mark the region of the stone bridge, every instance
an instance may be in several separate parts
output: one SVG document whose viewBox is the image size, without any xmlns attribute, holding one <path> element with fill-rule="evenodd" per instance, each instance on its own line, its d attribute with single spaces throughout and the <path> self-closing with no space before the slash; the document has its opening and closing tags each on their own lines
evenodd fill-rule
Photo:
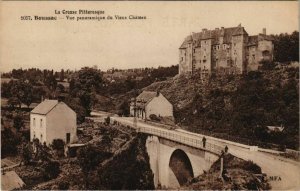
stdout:
<svg viewBox="0 0 300 191">
<path fill-rule="evenodd" d="M 201 140 L 199 140 L 179 135 L 170 131 L 158 129 L 150 129 L 143 127 L 139 129 L 140 132 L 145 133 L 149 135 L 146 142 L 146 146 L 150 161 L 150 166 L 154 175 L 154 183 L 156 187 L 160 186 L 163 188 L 177 188 L 185 184 L 188 180 L 201 174 L 205 171 L 209 170 L 212 164 L 218 159 L 222 149 L 221 147 L 207 143 L 206 144 L 205 148 L 203 148 L 203 144 Z"/>
<path fill-rule="evenodd" d="M 191 178 L 201 175 L 205 171 L 209 170 L 211 166 L 219 157 L 223 148 L 219 145 L 207 142 L 204 148 L 202 139 L 199 137 L 189 135 L 181 132 L 153 126 L 143 123 L 139 123 L 138 125 L 132 121 L 129 121 L 125 119 L 113 117 L 112 122 L 116 121 L 117 123 L 121 123 L 137 130 L 137 132 L 143 133 L 148 135 L 146 143 L 147 152 L 149 156 L 151 169 L 154 174 L 154 183 L 156 187 L 165 188 L 178 188 L 187 182 Z"/>
</svg>

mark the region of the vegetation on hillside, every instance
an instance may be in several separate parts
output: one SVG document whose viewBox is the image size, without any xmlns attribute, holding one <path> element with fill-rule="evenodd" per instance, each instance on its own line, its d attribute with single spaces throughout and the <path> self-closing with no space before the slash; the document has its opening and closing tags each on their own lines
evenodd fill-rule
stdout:
<svg viewBox="0 0 300 191">
<path fill-rule="evenodd" d="M 257 165 L 251 161 L 245 161 L 241 159 L 235 157 L 230 154 L 226 154 L 223 159 L 224 163 L 223 180 L 220 178 L 220 159 L 215 162 L 212 166 L 209 171 L 193 179 L 188 183 L 180 189 L 203 190 L 268 190 L 271 188 L 267 181 L 255 176 L 257 174 L 262 174 L 261 168 Z"/>
<path fill-rule="evenodd" d="M 159 91 L 169 99 L 174 106 L 176 123 L 185 127 L 194 132 L 203 133 L 219 136 L 226 139 L 229 135 L 265 142 L 269 142 L 292 148 L 298 148 L 299 144 L 299 87 L 298 83 L 299 77 L 299 73 L 298 68 L 288 68 L 284 69 L 273 68 L 251 72 L 239 76 L 229 75 L 214 75 L 208 81 L 203 82 L 196 77 L 187 77 L 182 76 L 171 80 L 155 83 L 145 89 L 148 90 Z M 268 132 L 267 126 L 282 126 L 286 127 L 283 132 Z"/>
</svg>

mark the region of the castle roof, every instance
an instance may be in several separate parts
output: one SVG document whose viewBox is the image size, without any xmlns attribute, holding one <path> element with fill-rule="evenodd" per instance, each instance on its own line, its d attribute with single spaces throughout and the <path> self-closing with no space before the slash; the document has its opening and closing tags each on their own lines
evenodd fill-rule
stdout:
<svg viewBox="0 0 300 191">
<path fill-rule="evenodd" d="M 222 27 L 221 29 L 209 30 L 203 29 L 202 32 L 197 33 L 193 33 L 193 34 L 188 36 L 184 41 L 180 47 L 180 49 L 183 48 L 187 48 L 187 45 L 192 42 L 193 42 L 196 47 L 200 45 L 200 42 L 201 40 L 212 39 L 212 44 L 218 44 L 219 42 L 219 37 L 223 37 L 223 43 L 231 43 L 232 36 L 243 35 L 247 35 L 249 34 L 245 31 L 244 27 L 239 26 L 237 27 L 224 28 Z"/>
<path fill-rule="evenodd" d="M 258 44 L 258 42 L 263 40 L 272 41 L 274 40 L 272 36 L 265 35 L 263 34 L 258 34 L 260 35 L 249 36 L 248 39 L 248 45 L 246 46 L 254 46 Z"/>
</svg>

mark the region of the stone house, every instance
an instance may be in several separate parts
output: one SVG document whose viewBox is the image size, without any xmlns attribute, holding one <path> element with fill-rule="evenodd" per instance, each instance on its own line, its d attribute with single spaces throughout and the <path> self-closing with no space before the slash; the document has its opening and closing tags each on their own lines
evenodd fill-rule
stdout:
<svg viewBox="0 0 300 191">
<path fill-rule="evenodd" d="M 62 139 L 66 144 L 75 142 L 77 139 L 76 113 L 64 103 L 57 100 L 44 100 L 30 112 L 30 140 L 32 141 L 36 138 L 42 143 L 47 143 L 45 144 L 50 145 L 54 139 Z"/>
<path fill-rule="evenodd" d="M 173 106 L 161 93 L 152 91 L 143 91 L 139 96 L 133 99 L 132 100 L 130 106 L 130 115 L 133 116 L 144 119 L 149 119 L 151 114 L 153 114 L 159 117 L 169 117 L 173 118 Z"/>
<path fill-rule="evenodd" d="M 214 72 L 222 71 L 229 73 L 241 73 L 253 70 L 258 70 L 259 62 L 263 60 L 272 61 L 273 59 L 273 51 L 274 49 L 273 40 L 270 36 L 266 35 L 266 29 L 264 28 L 262 33 L 254 36 L 249 36 L 245 29 L 240 24 L 238 27 L 224 28 L 224 27 L 213 30 L 202 29 L 202 32 L 192 34 L 186 37 L 179 49 L 179 74 L 192 74 L 197 71 L 200 71 L 202 75 L 206 76 Z"/>
</svg>

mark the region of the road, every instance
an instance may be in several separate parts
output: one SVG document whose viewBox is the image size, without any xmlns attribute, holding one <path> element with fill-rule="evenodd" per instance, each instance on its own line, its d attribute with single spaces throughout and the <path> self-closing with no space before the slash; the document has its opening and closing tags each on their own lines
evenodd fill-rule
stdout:
<svg viewBox="0 0 300 191">
<path fill-rule="evenodd" d="M 229 148 L 229 153 L 239 158 L 246 160 L 251 160 L 262 168 L 263 173 L 266 173 L 273 190 L 300 190 L 300 166 L 299 162 L 291 161 L 275 155 L 263 152 L 257 151 L 250 151 L 247 146 L 243 147 L 236 143 L 220 139 L 212 138 L 214 137 L 205 136 L 207 140 L 207 143 L 215 144 L 220 146 L 224 148 L 226 144 Z M 194 138 L 196 137 L 200 140 L 204 135 L 173 130 L 166 130 L 176 134 L 183 135 L 186 137 Z M 125 125 L 133 126 L 133 118 L 127 117 L 112 117 L 112 119 L 117 121 Z M 154 125 L 146 123 L 138 119 L 137 127 L 141 127 L 155 129 L 162 129 Z"/>
</svg>

